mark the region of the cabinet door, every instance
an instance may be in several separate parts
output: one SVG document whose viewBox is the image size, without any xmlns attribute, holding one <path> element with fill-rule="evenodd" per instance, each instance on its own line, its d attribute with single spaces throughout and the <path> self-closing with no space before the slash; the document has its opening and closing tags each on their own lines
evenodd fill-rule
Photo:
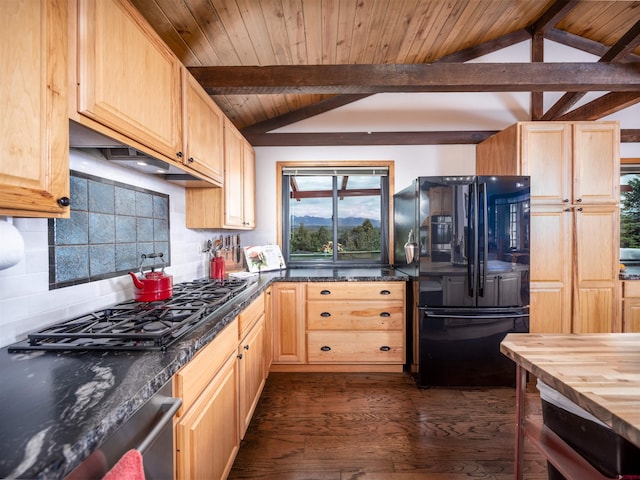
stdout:
<svg viewBox="0 0 640 480">
<path fill-rule="evenodd" d="M 273 284 L 272 289 L 272 303 L 271 307 L 273 326 L 273 363 L 293 363 L 301 364 L 306 363 L 305 338 L 305 319 L 304 315 L 305 283 L 296 283 L 284 282 Z"/>
<path fill-rule="evenodd" d="M 615 205 L 604 205 L 600 206 L 587 206 L 575 209 L 575 284 L 573 322 L 573 332 L 578 333 L 607 333 L 617 330 L 617 310 L 619 275 L 619 230 L 611 225 L 618 225 L 619 208 Z"/>
<path fill-rule="evenodd" d="M 265 366 L 264 358 L 265 352 L 265 320 L 263 314 L 259 321 L 255 325 L 248 335 L 243 339 L 238 348 L 240 387 L 239 401 L 240 409 L 240 438 L 243 438 L 256 406 L 265 383 L 266 376 L 264 368 Z"/>
<path fill-rule="evenodd" d="M 567 123 L 534 122 L 521 124 L 521 149 L 522 175 L 531 175 L 531 201 L 533 205 L 540 203 L 570 203 L 571 199 L 572 176 L 571 161 L 572 142 L 571 131 L 571 125 Z"/>
<path fill-rule="evenodd" d="M 42 217 L 69 217 L 70 209 L 65 204 L 69 197 L 68 125 L 67 72 L 67 0 L 42 0 L 17 2 L 0 1 L 0 34 L 3 44 L 0 65 L 4 73 L 0 91 L 0 103 L 3 108 L 0 117 L 0 150 L 4 153 L 0 165 L 0 215 L 8 215 Z"/>
<path fill-rule="evenodd" d="M 177 471 L 178 479 L 225 479 L 231 469 L 239 447 L 238 388 L 238 364 L 235 351 L 194 405 L 176 424 Z"/>
<path fill-rule="evenodd" d="M 225 119 L 224 125 L 225 155 L 224 193 L 225 197 L 224 208 L 225 227 L 243 227 L 243 185 L 242 170 L 243 138 L 239 131 L 235 128 L 231 122 Z"/>
<path fill-rule="evenodd" d="M 587 122 L 573 124 L 573 148 L 574 202 L 583 204 L 604 203 L 618 203 L 619 199 L 620 169 L 619 162 L 619 147 L 620 143 L 619 128 L 617 122 Z"/>
<path fill-rule="evenodd" d="M 531 247 L 530 272 L 530 332 L 535 333 L 571 333 L 571 309 L 572 235 L 572 212 L 568 206 L 557 205 L 545 206 L 531 206 L 530 219 L 530 243 Z"/>
<path fill-rule="evenodd" d="M 640 333 L 640 298 L 624 298 L 623 303 L 623 332 L 627 332 Z"/>
<path fill-rule="evenodd" d="M 125 135 L 170 158 L 177 159 L 182 149 L 181 78 L 180 62 L 135 9 L 125 0 L 79 0 L 78 21 L 78 113 Z"/>
<path fill-rule="evenodd" d="M 243 139 L 243 171 L 242 175 L 243 185 L 243 219 L 242 224 L 245 229 L 254 229 L 256 225 L 255 211 L 256 207 L 255 202 L 256 175 L 255 168 L 255 152 L 253 148 L 247 141 Z"/>
<path fill-rule="evenodd" d="M 185 122 L 185 144 L 187 155 L 183 160 L 185 164 L 203 174 L 212 180 L 221 185 L 223 181 L 224 169 L 224 129 L 223 125 L 224 115 L 206 92 L 190 74 L 185 70 L 184 114 Z"/>
</svg>

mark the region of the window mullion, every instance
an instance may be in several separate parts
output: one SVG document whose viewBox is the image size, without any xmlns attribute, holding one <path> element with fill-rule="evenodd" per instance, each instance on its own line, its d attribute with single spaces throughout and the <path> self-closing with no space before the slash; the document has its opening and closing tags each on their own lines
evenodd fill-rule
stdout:
<svg viewBox="0 0 640 480">
<path fill-rule="evenodd" d="M 338 258 L 338 201 L 338 187 L 337 189 L 338 182 L 338 178 L 335 174 L 332 179 L 332 225 L 333 229 L 332 233 L 333 241 L 333 262 L 336 262 Z"/>
</svg>

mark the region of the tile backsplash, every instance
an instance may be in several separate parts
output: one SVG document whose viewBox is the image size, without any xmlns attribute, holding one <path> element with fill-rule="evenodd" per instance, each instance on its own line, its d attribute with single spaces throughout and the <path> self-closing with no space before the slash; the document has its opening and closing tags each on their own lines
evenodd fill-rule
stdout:
<svg viewBox="0 0 640 480">
<path fill-rule="evenodd" d="M 16 218 L 12 221 L 23 238 L 25 246 L 25 256 L 17 265 L 0 271 L 0 347 L 24 339 L 28 333 L 62 320 L 71 318 L 134 298 L 134 288 L 130 277 L 126 274 L 97 281 L 73 284 L 65 288 L 50 289 L 49 238 L 49 220 L 38 218 Z M 92 176 L 102 179 L 110 179 L 114 185 L 123 184 L 131 191 L 161 193 L 169 196 L 170 202 L 167 206 L 170 220 L 169 238 L 171 245 L 170 254 L 171 266 L 167 267 L 167 273 L 173 276 L 174 284 L 207 276 L 209 272 L 209 256 L 202 251 L 207 242 L 225 232 L 186 228 L 186 213 L 185 190 L 183 186 L 164 181 L 153 176 L 141 174 L 108 161 L 97 151 L 93 152 L 70 149 L 69 156 L 71 171 L 85 174 L 85 178 Z M 132 203 L 123 203 L 129 212 L 134 212 Z"/>
<path fill-rule="evenodd" d="M 169 195 L 79 172 L 71 171 L 71 215 L 69 219 L 49 219 L 49 288 L 53 289 L 118 276 L 139 268 L 143 254 L 162 253 L 166 266 L 170 265 L 169 204 Z M 145 260 L 143 268 L 160 267 L 160 261 Z"/>
</svg>

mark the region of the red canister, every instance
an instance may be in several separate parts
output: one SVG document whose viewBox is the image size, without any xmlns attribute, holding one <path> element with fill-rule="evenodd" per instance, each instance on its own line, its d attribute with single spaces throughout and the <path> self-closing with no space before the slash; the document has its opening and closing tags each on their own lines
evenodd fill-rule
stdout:
<svg viewBox="0 0 640 480">
<path fill-rule="evenodd" d="M 216 256 L 213 257 L 210 262 L 210 278 L 218 280 L 224 280 L 225 274 L 225 263 L 224 259 L 220 254 L 220 252 L 216 252 Z"/>
</svg>

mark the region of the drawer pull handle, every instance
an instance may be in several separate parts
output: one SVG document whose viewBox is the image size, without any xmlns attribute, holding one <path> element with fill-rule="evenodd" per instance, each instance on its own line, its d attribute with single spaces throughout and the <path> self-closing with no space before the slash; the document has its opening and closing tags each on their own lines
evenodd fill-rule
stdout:
<svg viewBox="0 0 640 480">
<path fill-rule="evenodd" d="M 390 351 L 391 349 L 391 347 L 387 346 L 381 346 L 380 349 L 382 351 Z"/>
<path fill-rule="evenodd" d="M 238 354 L 237 357 L 238 359 L 242 359 L 243 357 L 243 355 L 242 354 Z"/>
<path fill-rule="evenodd" d="M 248 343 L 246 346 L 245 344 L 243 348 L 246 350 L 249 350 L 250 347 Z"/>
<path fill-rule="evenodd" d="M 331 313 L 329 312 L 323 312 L 319 315 L 322 317 L 331 317 Z"/>
<path fill-rule="evenodd" d="M 385 289 L 386 290 L 381 290 L 380 293 L 382 295 L 390 295 L 391 293 L 390 291 Z"/>
<path fill-rule="evenodd" d="M 382 317 L 389 317 L 391 316 L 389 312 L 381 312 L 380 315 Z"/>
<path fill-rule="evenodd" d="M 323 295 L 330 295 L 332 291 L 324 289 L 326 290 L 321 290 L 320 294 Z"/>
<path fill-rule="evenodd" d="M 327 346 L 322 346 L 320 349 L 323 351 L 327 352 L 331 350 L 331 347 Z"/>
</svg>

